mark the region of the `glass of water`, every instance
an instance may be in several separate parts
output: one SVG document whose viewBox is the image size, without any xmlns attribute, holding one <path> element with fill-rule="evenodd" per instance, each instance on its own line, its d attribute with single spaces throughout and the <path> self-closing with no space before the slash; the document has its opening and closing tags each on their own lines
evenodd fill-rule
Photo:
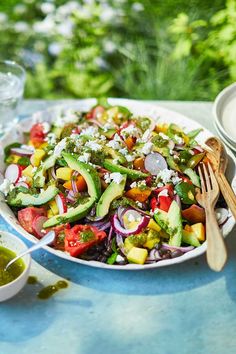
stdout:
<svg viewBox="0 0 236 354">
<path fill-rule="evenodd" d="M 21 66 L 16 63 L 12 61 L 0 61 L 0 125 L 3 127 L 12 122 L 12 121 L 17 115 L 17 110 L 20 102 L 23 96 L 25 79 L 25 70 Z"/>
</svg>

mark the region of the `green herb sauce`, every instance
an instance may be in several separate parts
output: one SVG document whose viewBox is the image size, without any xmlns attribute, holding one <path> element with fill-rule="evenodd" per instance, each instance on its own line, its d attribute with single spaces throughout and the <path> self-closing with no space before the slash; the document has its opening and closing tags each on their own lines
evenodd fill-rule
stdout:
<svg viewBox="0 0 236 354">
<path fill-rule="evenodd" d="M 61 289 L 66 288 L 68 287 L 68 283 L 66 281 L 62 280 L 61 280 L 56 283 L 57 284 L 51 285 L 50 285 L 40 290 L 40 291 L 37 295 L 39 299 L 44 300 L 48 299 L 49 298 L 55 294 L 55 293 Z"/>
<path fill-rule="evenodd" d="M 7 271 L 4 270 L 9 261 L 16 257 L 16 254 L 12 251 L 4 247 L 0 247 L 0 286 L 6 285 L 7 284 L 13 281 L 20 276 L 20 274 L 24 271 L 25 267 L 25 263 L 21 259 L 12 264 L 7 270 Z"/>
</svg>

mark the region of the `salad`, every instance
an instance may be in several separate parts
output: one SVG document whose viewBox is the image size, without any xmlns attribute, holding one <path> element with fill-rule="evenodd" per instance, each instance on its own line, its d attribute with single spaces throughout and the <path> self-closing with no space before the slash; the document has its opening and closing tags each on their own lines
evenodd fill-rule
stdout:
<svg viewBox="0 0 236 354">
<path fill-rule="evenodd" d="M 5 147 L 5 177 L 0 189 L 21 225 L 26 231 L 40 239 L 50 230 L 55 230 L 55 240 L 51 246 L 74 257 L 117 265 L 124 265 L 128 263 L 149 264 L 180 256 L 200 246 L 205 240 L 205 212 L 197 203 L 195 196 L 200 183 L 196 168 L 200 162 L 207 162 L 205 152 L 195 139 L 201 130 L 195 130 L 187 133 L 180 127 L 174 124 L 155 123 L 150 117 L 136 117 L 125 107 L 98 104 L 89 111 L 65 110 L 56 115 L 53 122 L 37 121 L 25 136 L 24 144 L 16 142 Z"/>
</svg>

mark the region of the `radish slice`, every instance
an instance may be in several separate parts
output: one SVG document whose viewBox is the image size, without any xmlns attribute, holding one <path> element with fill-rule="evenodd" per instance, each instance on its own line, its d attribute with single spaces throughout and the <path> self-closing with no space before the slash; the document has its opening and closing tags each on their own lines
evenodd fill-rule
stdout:
<svg viewBox="0 0 236 354">
<path fill-rule="evenodd" d="M 21 181 L 23 182 L 17 182 L 15 186 L 18 187 L 25 187 L 25 188 L 29 189 L 29 185 L 25 182 Z"/>
<path fill-rule="evenodd" d="M 57 195 L 56 194 L 55 200 L 59 211 L 59 215 L 63 214 L 63 213 L 67 212 L 67 207 L 66 200 L 65 196 L 61 193 Z"/>
<path fill-rule="evenodd" d="M 158 175 L 158 174 L 160 171 L 165 169 L 168 168 L 165 158 L 160 154 L 155 152 L 146 156 L 145 160 L 144 161 L 145 169 L 153 175 Z"/>
<path fill-rule="evenodd" d="M 123 218 L 123 224 L 125 228 L 129 230 L 130 229 L 139 225 L 142 219 L 142 215 L 140 213 L 133 209 L 127 209 L 123 215 L 122 220 Z"/>
<path fill-rule="evenodd" d="M 9 180 L 12 183 L 16 183 L 19 179 L 21 177 L 21 173 L 22 171 L 19 165 L 15 164 L 10 164 L 7 168 L 5 172 L 5 178 Z"/>
<path fill-rule="evenodd" d="M 11 153 L 18 156 L 30 156 L 34 153 L 34 149 L 32 148 L 33 149 L 28 148 L 30 149 L 20 148 L 11 148 Z"/>
<path fill-rule="evenodd" d="M 228 218 L 228 214 L 229 214 L 227 209 L 225 208 L 219 208 L 215 209 L 215 210 L 217 221 L 219 225 L 223 225 L 226 221 Z"/>
<path fill-rule="evenodd" d="M 178 247 L 180 246 L 170 246 L 169 244 L 163 243 L 162 245 L 162 249 L 170 250 L 171 251 L 178 250 L 184 253 L 191 251 L 195 248 L 192 246 L 180 247 L 182 246 Z"/>
<path fill-rule="evenodd" d="M 136 234 L 140 232 L 148 225 L 150 218 L 146 216 L 143 216 L 139 224 L 133 228 L 128 230 L 123 227 L 122 226 L 119 220 L 117 215 L 116 214 L 112 217 L 111 221 L 113 229 L 120 235 L 125 236 L 130 236 L 128 235 Z"/>
<path fill-rule="evenodd" d="M 44 237 L 47 232 L 47 231 L 43 229 L 43 224 L 49 219 L 45 216 L 42 216 L 38 215 L 33 219 L 32 224 L 32 226 L 33 232 L 37 238 L 41 238 Z"/>
</svg>

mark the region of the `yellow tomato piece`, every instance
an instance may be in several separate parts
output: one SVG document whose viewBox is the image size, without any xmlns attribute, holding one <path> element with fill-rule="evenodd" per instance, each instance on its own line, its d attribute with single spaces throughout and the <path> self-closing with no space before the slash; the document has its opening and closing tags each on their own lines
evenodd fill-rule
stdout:
<svg viewBox="0 0 236 354">
<path fill-rule="evenodd" d="M 49 206 L 51 211 L 52 211 L 53 215 L 57 215 L 59 214 L 59 210 L 57 205 L 55 201 L 56 200 L 53 200 L 49 202 Z"/>
<path fill-rule="evenodd" d="M 205 229 L 203 224 L 201 223 L 197 223 L 192 225 L 191 224 L 191 228 L 195 234 L 199 241 L 205 241 Z"/>
<path fill-rule="evenodd" d="M 144 264 L 146 260 L 148 255 L 148 251 L 145 249 L 144 248 L 132 247 L 128 253 L 127 256 L 128 261 L 132 263 L 143 264 Z"/>
<path fill-rule="evenodd" d="M 46 152 L 42 149 L 36 149 L 34 153 L 31 157 L 31 164 L 32 162 L 33 166 L 38 167 L 40 164 L 43 158 L 46 154 Z"/>
<path fill-rule="evenodd" d="M 28 177 L 32 179 L 33 177 L 33 171 L 32 173 L 33 169 L 33 166 L 31 165 L 27 166 L 22 172 L 22 176 Z"/>
<path fill-rule="evenodd" d="M 68 167 L 61 167 L 56 170 L 56 175 L 58 179 L 63 179 L 61 180 L 69 181 L 71 179 L 72 169 Z"/>
<path fill-rule="evenodd" d="M 152 229 L 158 232 L 162 229 L 161 228 L 153 219 L 150 219 L 149 224 L 148 223 L 147 228 Z"/>
</svg>

